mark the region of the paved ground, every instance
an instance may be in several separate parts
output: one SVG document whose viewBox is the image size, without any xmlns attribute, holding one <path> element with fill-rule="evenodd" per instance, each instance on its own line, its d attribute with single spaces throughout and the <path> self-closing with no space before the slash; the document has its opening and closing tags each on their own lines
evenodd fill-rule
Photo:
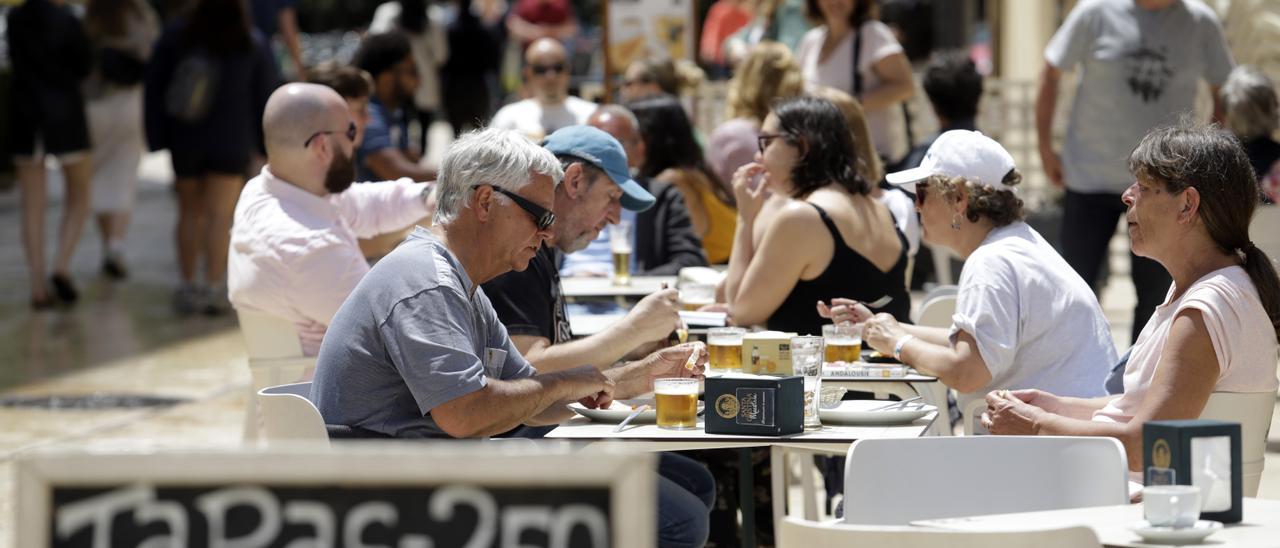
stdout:
<svg viewBox="0 0 1280 548">
<path fill-rule="evenodd" d="M 67 396 L 101 394 L 149 395 L 182 398 L 186 403 L 158 410 L 125 409 L 82 411 L 0 407 L 0 488 L 0 548 L 12 545 L 13 510 L 12 465 L 14 457 L 42 449 L 137 449 L 147 447 L 231 447 L 238 444 L 249 380 L 243 345 L 231 318 L 176 318 L 169 309 L 169 296 L 177 280 L 171 238 L 174 211 L 167 157 L 152 154 L 145 162 L 136 215 L 127 247 L 133 275 L 124 283 L 109 283 L 97 275 L 99 255 L 96 233 L 89 229 L 73 267 L 75 278 L 85 290 L 83 302 L 73 310 L 32 313 L 27 306 L 26 272 L 18 237 L 17 192 L 0 192 L 0 225 L 10 228 L 0 233 L 0 365 L 0 396 Z M 1121 348 L 1127 347 L 1133 291 L 1124 276 L 1115 276 L 1101 299 Z M 1270 462 L 1262 495 L 1280 499 L 1280 462 Z M 1127 243 L 1119 238 L 1113 245 L 1113 272 L 1127 273 Z M 433 148 L 438 153 L 448 130 L 433 128 Z M 50 231 L 57 219 L 49 219 Z"/>
</svg>

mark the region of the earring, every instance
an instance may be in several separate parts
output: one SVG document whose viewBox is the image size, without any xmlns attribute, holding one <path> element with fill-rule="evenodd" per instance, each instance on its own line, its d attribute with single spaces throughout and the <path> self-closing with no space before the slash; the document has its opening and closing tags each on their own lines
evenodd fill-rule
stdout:
<svg viewBox="0 0 1280 548">
<path fill-rule="evenodd" d="M 957 231 L 961 228 L 958 216 L 953 216 L 953 218 L 950 225 L 951 229 Z"/>
</svg>

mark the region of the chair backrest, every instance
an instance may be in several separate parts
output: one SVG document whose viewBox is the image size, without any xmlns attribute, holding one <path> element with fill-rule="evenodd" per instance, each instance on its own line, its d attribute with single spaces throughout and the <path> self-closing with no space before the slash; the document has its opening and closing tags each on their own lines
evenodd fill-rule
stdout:
<svg viewBox="0 0 1280 548">
<path fill-rule="evenodd" d="M 1211 395 L 1199 418 L 1237 422 L 1241 424 L 1243 494 L 1247 497 L 1253 497 L 1257 495 L 1265 463 L 1266 440 L 1276 403 L 1276 396 L 1275 392 L 1243 393 L 1216 392 Z"/>
<path fill-rule="evenodd" d="M 304 382 L 270 387 L 258 391 L 257 398 L 262 418 L 262 437 L 268 446 L 284 441 L 311 441 L 328 443 L 329 439 L 323 418 L 309 397 L 312 382 Z"/>
<path fill-rule="evenodd" d="M 904 525 L 916 520 L 1121 504 L 1127 503 L 1127 464 L 1123 445 L 1112 437 L 976 436 L 859 440 L 850 447 L 845 470 L 844 510 L 846 523 L 872 525 Z"/>
<path fill-rule="evenodd" d="M 1280 257 L 1280 206 L 1265 206 L 1261 205 L 1256 209 L 1250 225 L 1250 238 L 1256 246 L 1266 254 L 1275 263 Z"/>
<path fill-rule="evenodd" d="M 1037 548 L 1078 548 L 1101 547 L 1099 540 L 1090 528 L 1082 526 L 1051 529 L 1031 529 L 1019 531 L 953 531 L 906 526 L 871 526 L 807 521 L 788 516 L 779 524 L 777 545 L 781 548 L 827 546 L 891 546 L 895 548 L 930 548 L 942 546 L 950 548 L 996 548 L 1033 546 Z"/>
<path fill-rule="evenodd" d="M 947 328 L 951 326 L 956 306 L 956 298 L 955 294 L 948 295 L 944 294 L 925 300 L 921 305 L 916 315 L 915 323 L 922 326 Z"/>
</svg>

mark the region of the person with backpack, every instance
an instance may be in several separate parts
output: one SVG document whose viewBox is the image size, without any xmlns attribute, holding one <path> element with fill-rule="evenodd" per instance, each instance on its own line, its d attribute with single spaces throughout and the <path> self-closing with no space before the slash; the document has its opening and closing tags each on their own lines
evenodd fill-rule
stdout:
<svg viewBox="0 0 1280 548">
<path fill-rule="evenodd" d="M 89 142 L 80 84 L 90 71 L 90 48 L 82 26 L 62 0 L 30 0 L 8 12 L 7 37 L 13 77 L 9 97 L 9 135 L 21 196 L 23 244 L 30 275 L 32 308 L 37 310 L 50 308 L 59 302 L 71 305 L 78 297 L 68 272 L 70 261 L 88 214 L 90 177 Z M 51 275 L 46 286 L 44 227 L 46 203 L 46 176 L 45 159 L 49 154 L 59 161 L 66 185 L 58 245 Z"/>
<path fill-rule="evenodd" d="M 123 279 L 128 275 L 124 260 L 124 239 L 132 211 L 140 161 L 145 146 L 142 109 L 142 80 L 153 42 L 159 34 L 158 18 L 145 0 L 89 0 L 86 6 L 84 24 L 94 52 L 95 65 L 89 78 L 83 86 L 92 152 L 91 202 L 103 244 L 102 273 L 111 279 Z"/>
<path fill-rule="evenodd" d="M 243 0 L 197 0 L 186 15 L 166 26 L 155 46 L 144 85 L 145 125 L 150 150 L 168 149 L 171 153 L 179 208 L 176 235 L 181 285 L 174 296 L 175 311 L 182 315 L 200 312 L 214 316 L 229 311 L 225 284 L 227 255 L 233 214 L 252 156 L 263 151 L 261 122 L 267 98 L 281 80 L 265 38 L 251 27 Z M 203 282 L 197 281 L 197 266 L 203 258 Z"/>
</svg>

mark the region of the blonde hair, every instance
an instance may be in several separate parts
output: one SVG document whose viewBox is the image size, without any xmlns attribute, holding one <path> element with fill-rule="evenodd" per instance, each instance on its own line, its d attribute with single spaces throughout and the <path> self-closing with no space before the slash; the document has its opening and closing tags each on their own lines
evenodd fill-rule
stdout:
<svg viewBox="0 0 1280 548">
<path fill-rule="evenodd" d="M 799 96 L 803 93 L 803 81 L 799 67 L 787 46 L 778 42 L 764 41 L 756 45 L 738 67 L 729 84 L 726 118 L 748 118 L 760 123 L 767 115 L 774 100 Z"/>
<path fill-rule="evenodd" d="M 812 95 L 826 99 L 833 103 L 842 113 L 853 136 L 855 151 L 857 155 L 857 172 L 872 185 L 877 184 L 884 175 L 882 162 L 874 149 L 864 111 L 859 102 L 852 96 L 840 90 L 831 87 L 821 86 L 813 91 Z"/>
</svg>

